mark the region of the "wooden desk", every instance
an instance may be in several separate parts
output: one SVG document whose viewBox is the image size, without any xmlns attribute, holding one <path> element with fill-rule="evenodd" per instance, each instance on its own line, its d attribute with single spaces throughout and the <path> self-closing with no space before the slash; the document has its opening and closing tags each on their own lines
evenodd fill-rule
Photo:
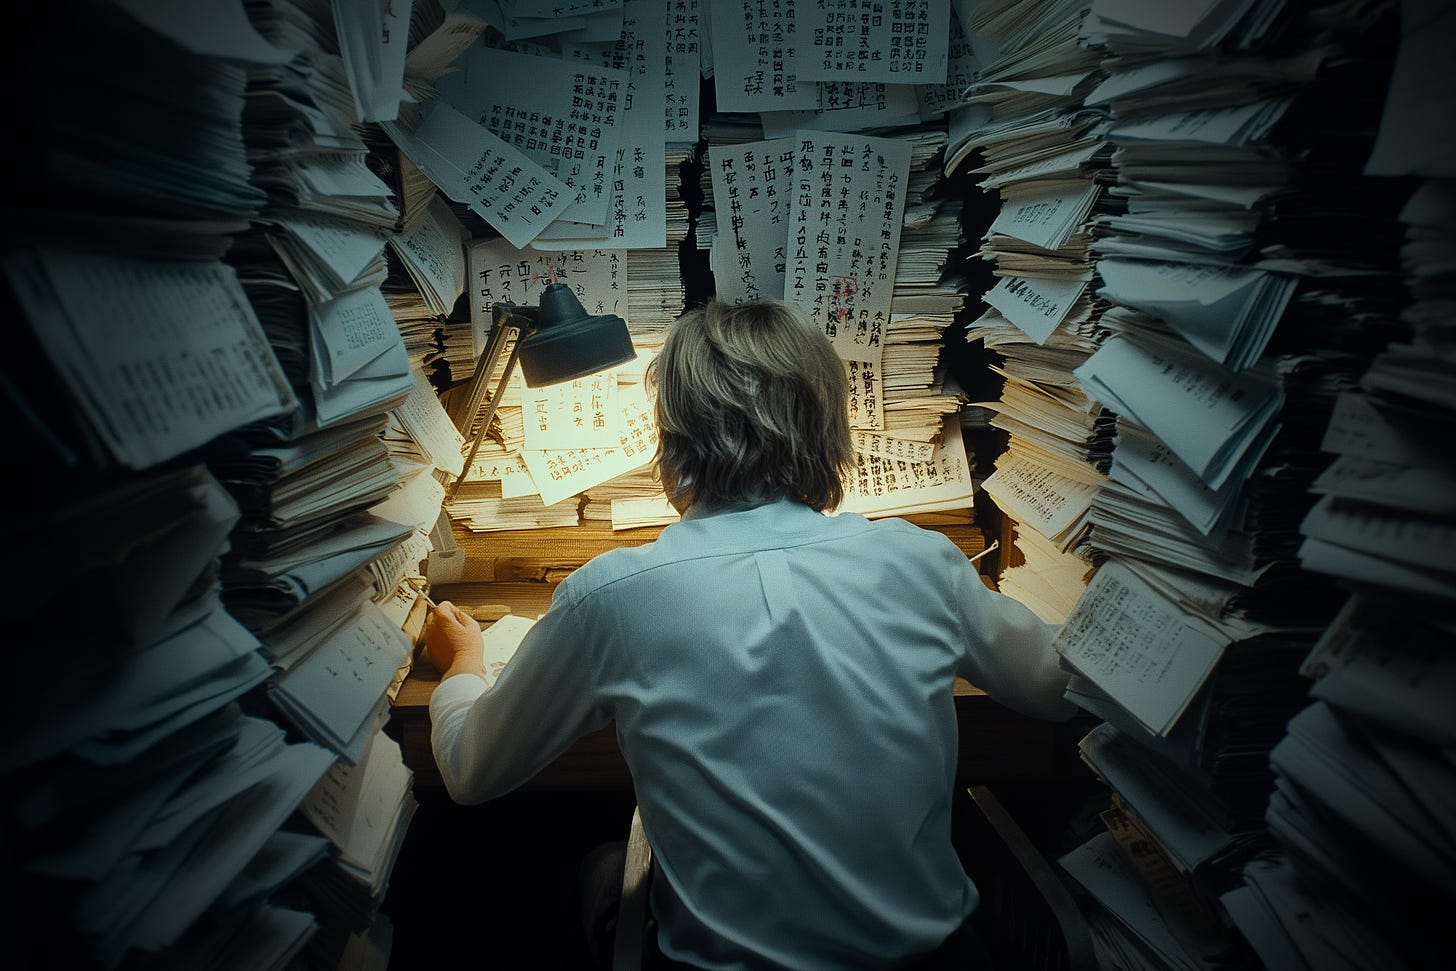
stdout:
<svg viewBox="0 0 1456 971">
<path fill-rule="evenodd" d="M 958 679 L 954 690 L 960 736 L 957 781 L 962 785 L 1015 781 L 1046 781 L 1067 777 L 1068 748 L 1055 724 L 1021 716 L 993 701 L 985 693 Z M 534 788 L 631 788 L 631 777 L 617 744 L 613 723 L 579 740 L 527 784 Z M 400 742 L 405 763 L 414 771 L 416 786 L 442 785 L 430 747 L 428 702 L 440 676 L 426 660 L 420 659 L 398 693 L 387 731 Z M 535 617 L 549 606 L 553 584 L 534 582 L 443 584 L 432 591 L 433 600 L 449 600 L 469 610 L 484 604 L 505 604 L 518 614 Z"/>
</svg>

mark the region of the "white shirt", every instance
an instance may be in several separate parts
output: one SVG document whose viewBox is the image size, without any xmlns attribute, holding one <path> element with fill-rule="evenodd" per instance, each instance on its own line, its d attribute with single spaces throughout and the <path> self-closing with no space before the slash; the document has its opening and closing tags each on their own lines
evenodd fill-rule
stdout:
<svg viewBox="0 0 1456 971">
<path fill-rule="evenodd" d="M 900 958 L 933 950 L 971 911 L 979 900 L 950 843 L 951 798 L 958 751 L 951 682 L 957 674 L 1026 715 L 1065 719 L 1076 709 L 1061 698 L 1067 681 L 1050 643 L 1055 631 L 1018 602 L 988 590 L 962 552 L 943 536 L 896 519 L 871 522 L 853 513 L 826 518 L 800 503 L 787 501 L 685 516 L 649 545 L 611 551 L 590 561 L 558 586 L 551 605 L 489 691 L 479 677 L 457 676 L 438 685 L 431 702 L 433 748 L 448 791 L 459 802 L 480 802 L 519 786 L 581 735 L 615 719 L 620 748 L 631 770 L 643 825 L 665 880 L 654 881 L 652 906 L 666 955 L 705 968 L 883 968 Z"/>
</svg>

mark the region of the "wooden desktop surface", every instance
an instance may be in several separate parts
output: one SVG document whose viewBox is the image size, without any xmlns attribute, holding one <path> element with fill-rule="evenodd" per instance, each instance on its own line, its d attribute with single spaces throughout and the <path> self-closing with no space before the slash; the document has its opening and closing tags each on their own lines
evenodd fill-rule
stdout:
<svg viewBox="0 0 1456 971">
<path fill-rule="evenodd" d="M 1058 734 L 1054 724 L 1022 716 L 1000 705 L 980 690 L 958 679 L 953 690 L 960 732 L 958 782 L 965 785 L 1012 781 L 1050 780 L 1066 775 L 1066 746 L 1057 744 Z M 614 723 L 580 738 L 527 784 L 539 788 L 631 788 L 631 778 L 616 741 Z M 406 764 L 414 771 L 416 785 L 442 785 L 430 748 L 428 704 L 440 674 L 421 653 L 395 699 L 388 732 L 400 742 Z M 432 600 L 448 600 L 468 610 L 489 604 L 503 604 L 519 615 L 535 617 L 547 610 L 554 587 L 553 583 L 516 581 L 439 585 L 431 591 Z"/>
</svg>

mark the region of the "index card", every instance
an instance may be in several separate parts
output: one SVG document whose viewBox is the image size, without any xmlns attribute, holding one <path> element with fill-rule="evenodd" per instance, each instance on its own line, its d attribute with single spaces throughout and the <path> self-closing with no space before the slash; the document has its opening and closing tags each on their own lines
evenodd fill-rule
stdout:
<svg viewBox="0 0 1456 971">
<path fill-rule="evenodd" d="M 910 146 L 904 141 L 841 133 L 802 132 L 797 135 L 795 187 L 789 212 L 789 261 L 786 269 L 785 302 L 802 310 L 825 331 L 838 354 L 844 359 L 879 362 L 882 353 L 884 332 L 888 324 L 909 171 Z"/>
<path fill-rule="evenodd" d="M 453 476 L 458 476 L 463 465 L 464 439 L 449 417 L 434 390 L 421 371 L 415 370 L 413 374 L 415 387 L 394 412 L 403 428 L 418 445 L 433 465 Z"/>
<path fill-rule="evenodd" d="M 1054 641 L 1059 652 L 1078 671 L 1103 690 L 1152 734 L 1167 735 L 1217 664 L 1229 639 L 1213 626 L 1178 609 L 1163 598 L 1118 560 L 1105 564 L 1092 579 L 1085 594 Z"/>
<path fill-rule="evenodd" d="M 518 248 L 505 239 L 470 243 L 467 256 L 473 350 L 477 357 L 484 351 L 493 323 L 492 305 L 497 302 L 525 306 L 538 305 L 541 291 L 553 281 L 569 285 L 589 315 L 617 315 L 626 318 L 628 281 L 625 251 L 618 249 L 569 249 L 547 253 L 532 247 Z"/>
<path fill-rule="evenodd" d="M 618 148 L 628 80 L 626 72 L 577 61 L 566 61 L 481 46 L 468 49 L 457 72 L 442 79 L 439 85 L 444 102 L 519 150 L 576 191 L 564 216 L 572 221 L 601 224 L 608 218 L 611 180 L 610 166 Z"/>
<path fill-rule="evenodd" d="M 2 266 L 39 340 L 107 450 L 122 464 L 138 470 L 168 460 L 236 427 L 291 412 L 298 403 L 232 267 L 219 263 L 165 263 L 117 258 L 81 252 L 41 251 L 34 254 L 11 253 Z"/>
<path fill-rule="evenodd" d="M 568 206 L 575 195 L 570 188 L 515 148 L 445 104 L 437 104 L 416 132 L 411 134 L 396 126 L 388 127 L 400 148 L 453 200 L 467 205 L 517 246 L 525 246 Z"/>
<path fill-rule="evenodd" d="M 713 255 L 717 300 L 729 303 L 751 302 L 766 298 L 783 299 L 790 200 L 794 185 L 795 142 L 791 139 L 780 139 L 709 147 L 707 162 L 711 177 L 718 222 L 718 236 Z"/>
<path fill-rule="evenodd" d="M 709 75 L 714 77 L 718 111 L 745 112 L 814 109 L 817 97 L 814 84 L 799 82 L 796 68 L 803 49 L 802 38 L 797 34 L 802 5 L 796 0 L 766 0 L 762 3 L 739 3 L 720 0 L 708 3 L 711 43 L 712 69 Z"/>
<path fill-rule="evenodd" d="M 852 79 L 884 82 L 942 84 L 947 78 L 947 51 L 951 17 L 948 0 L 902 0 L 894 4 L 868 3 L 857 0 L 823 0 L 806 6 L 798 28 L 799 41 L 798 76 L 806 80 Z"/>
<path fill-rule="evenodd" d="M 987 304 L 998 310 L 1013 324 L 1038 344 L 1044 345 L 1084 293 L 1088 284 L 1083 281 L 1017 277 L 1002 278 L 983 298 Z"/>
</svg>

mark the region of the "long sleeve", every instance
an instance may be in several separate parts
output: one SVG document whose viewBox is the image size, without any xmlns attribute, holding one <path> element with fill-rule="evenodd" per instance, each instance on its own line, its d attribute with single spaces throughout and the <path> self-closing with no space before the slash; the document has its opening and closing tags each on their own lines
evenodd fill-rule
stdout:
<svg viewBox="0 0 1456 971">
<path fill-rule="evenodd" d="M 1060 721 L 1071 717 L 1078 709 L 1064 697 L 1070 674 L 1061 668 L 1053 641 L 1060 627 L 1044 622 L 1022 603 L 987 588 L 973 567 L 957 549 L 951 571 L 966 635 L 966 650 L 959 674 L 1003 704 L 1028 716 Z"/>
<path fill-rule="evenodd" d="M 521 785 L 569 746 L 576 738 L 605 724 L 610 718 L 597 704 L 589 639 L 565 590 L 559 587 L 550 610 L 532 627 L 494 685 L 488 689 L 482 678 L 461 674 L 438 685 L 430 701 L 432 750 L 448 791 L 455 801 L 471 805 L 499 796 Z"/>
</svg>

